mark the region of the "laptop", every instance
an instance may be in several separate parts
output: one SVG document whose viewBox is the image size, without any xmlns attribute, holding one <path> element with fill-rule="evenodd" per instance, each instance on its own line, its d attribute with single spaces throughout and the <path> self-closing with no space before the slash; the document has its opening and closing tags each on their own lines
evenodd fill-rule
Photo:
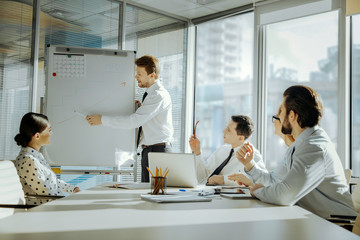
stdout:
<svg viewBox="0 0 360 240">
<path fill-rule="evenodd" d="M 197 183 L 196 169 L 195 156 L 194 154 L 182 153 L 173 153 L 153 152 L 148 153 L 149 167 L 152 173 L 155 174 L 156 168 L 160 168 L 164 171 L 167 167 L 169 169 L 169 173 L 168 173 L 166 181 L 166 185 L 170 187 L 196 187 Z"/>
</svg>

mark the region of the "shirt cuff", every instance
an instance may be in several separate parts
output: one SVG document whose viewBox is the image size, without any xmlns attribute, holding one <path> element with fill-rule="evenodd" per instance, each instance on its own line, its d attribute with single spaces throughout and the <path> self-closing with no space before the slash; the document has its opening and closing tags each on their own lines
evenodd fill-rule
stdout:
<svg viewBox="0 0 360 240">
<path fill-rule="evenodd" d="M 67 192 L 72 193 L 74 192 L 74 189 L 78 186 L 68 184 L 71 185 L 67 188 Z"/>
<path fill-rule="evenodd" d="M 199 155 L 195 155 L 196 162 L 197 161 L 201 161 L 202 159 L 201 154 Z"/>
<path fill-rule="evenodd" d="M 254 165 L 250 171 L 248 171 L 244 168 L 245 173 L 249 175 L 250 176 L 251 176 L 256 173 L 256 172 L 259 167 L 257 163 L 255 162 L 254 161 Z"/>
<path fill-rule="evenodd" d="M 260 188 L 256 190 L 252 193 L 255 195 L 256 199 L 257 198 L 260 200 L 262 200 L 263 196 L 262 191 L 263 188 Z"/>
<path fill-rule="evenodd" d="M 106 126 L 110 126 L 110 117 L 108 116 L 102 116 L 101 119 L 102 125 Z"/>
</svg>

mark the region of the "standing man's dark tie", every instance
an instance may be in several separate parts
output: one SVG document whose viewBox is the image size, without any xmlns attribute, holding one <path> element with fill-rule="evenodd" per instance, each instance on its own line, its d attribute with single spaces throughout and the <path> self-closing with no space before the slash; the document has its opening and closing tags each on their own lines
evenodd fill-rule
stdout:
<svg viewBox="0 0 360 240">
<path fill-rule="evenodd" d="M 214 171 L 209 177 L 208 179 L 214 175 L 219 175 L 219 174 L 229 161 L 231 158 L 234 151 L 234 149 L 231 149 L 229 156 L 223 161 L 221 165 L 217 167 Z"/>
<path fill-rule="evenodd" d="M 139 146 L 142 129 L 142 126 L 140 126 L 138 131 L 137 144 L 136 146 L 138 147 Z M 142 98 L 142 102 L 143 102 L 148 94 L 149 93 L 145 92 Z"/>
</svg>

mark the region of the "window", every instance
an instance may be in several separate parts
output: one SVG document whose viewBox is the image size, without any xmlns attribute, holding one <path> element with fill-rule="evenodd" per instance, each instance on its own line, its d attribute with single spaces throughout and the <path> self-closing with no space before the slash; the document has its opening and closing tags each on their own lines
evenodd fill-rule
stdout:
<svg viewBox="0 0 360 240">
<path fill-rule="evenodd" d="M 269 169 L 273 169 L 276 165 L 277 161 L 282 159 L 286 149 L 285 145 L 281 139 L 274 135 L 274 128 L 271 120 L 271 116 L 277 114 L 280 105 L 282 101 L 282 95 L 285 89 L 292 85 L 306 85 L 311 87 L 317 91 L 321 96 L 324 104 L 324 112 L 322 120 L 320 124 L 325 130 L 336 147 L 337 139 L 338 120 L 337 116 L 338 110 L 338 95 L 337 91 L 338 85 L 337 75 L 338 67 L 338 12 L 335 11 L 267 25 L 264 28 L 266 38 L 265 41 L 265 79 L 267 88 L 266 93 L 266 117 L 265 121 L 266 125 L 266 143 L 265 156 L 266 164 Z"/>
<path fill-rule="evenodd" d="M 15 144 L 14 137 L 19 131 L 20 120 L 25 113 L 29 111 L 30 107 L 30 98 L 32 82 L 31 48 L 32 24 L 32 16 L 33 8 L 32 4 L 27 4 L 14 1 L 0 1 L 0 27 L 1 31 L 0 38 L 0 125 L 0 159 L 7 159 L 11 160 L 15 159 L 21 148 Z"/>
<path fill-rule="evenodd" d="M 197 26 L 196 79 L 195 110 L 196 120 L 199 120 L 197 135 L 201 142 L 202 154 L 206 158 L 219 147 L 223 142 L 223 135 L 222 131 L 230 120 L 232 115 L 249 115 L 256 124 L 256 103 L 254 100 L 255 85 L 253 75 L 253 50 L 254 32 L 253 13 L 247 13 L 215 21 L 204 23 Z"/>
<path fill-rule="evenodd" d="M 351 89 L 352 93 L 352 121 L 351 142 L 352 147 L 351 151 L 352 169 L 352 175 L 359 177 L 360 175 L 360 107 L 359 109 L 360 101 L 360 40 L 360 14 L 351 17 L 352 19 L 352 30 L 351 28 L 352 36 L 352 47 L 351 45 L 352 53 L 352 73 L 351 71 L 352 79 L 352 85 Z"/>
</svg>

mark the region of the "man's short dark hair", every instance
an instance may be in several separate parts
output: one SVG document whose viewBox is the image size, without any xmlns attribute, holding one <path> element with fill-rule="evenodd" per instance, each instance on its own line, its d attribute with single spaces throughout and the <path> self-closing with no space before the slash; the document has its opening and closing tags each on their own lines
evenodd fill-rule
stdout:
<svg viewBox="0 0 360 240">
<path fill-rule="evenodd" d="M 145 55 L 135 60 L 135 64 L 139 67 L 144 67 L 148 75 L 149 74 L 155 73 L 156 77 L 154 78 L 158 79 L 159 78 L 160 70 L 159 61 L 153 56 L 149 55 Z"/>
<path fill-rule="evenodd" d="M 284 106 L 286 110 L 286 117 L 290 112 L 291 110 L 298 115 L 298 123 L 301 128 L 309 127 L 313 127 L 319 123 L 322 117 L 323 113 L 323 106 L 320 95 L 316 91 L 309 87 L 300 85 L 290 86 L 283 94 L 284 100 Z"/>
<path fill-rule="evenodd" d="M 230 118 L 237 124 L 236 129 L 236 131 L 238 135 L 241 135 L 245 137 L 245 139 L 248 139 L 252 134 L 254 130 L 254 125 L 250 117 L 242 115 L 234 115 Z"/>
</svg>

